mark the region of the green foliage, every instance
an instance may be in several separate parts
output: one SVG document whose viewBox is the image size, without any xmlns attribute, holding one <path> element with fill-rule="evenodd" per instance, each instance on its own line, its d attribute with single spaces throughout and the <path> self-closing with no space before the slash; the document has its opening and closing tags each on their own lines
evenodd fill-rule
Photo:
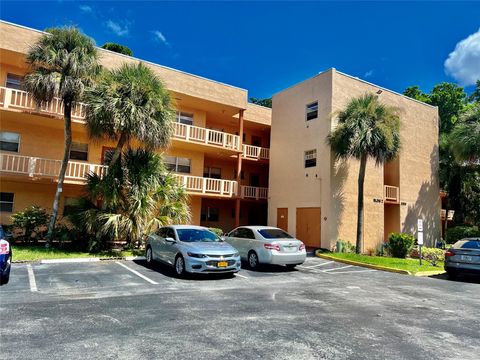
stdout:
<svg viewBox="0 0 480 360">
<path fill-rule="evenodd" d="M 34 233 L 38 233 L 41 227 L 45 227 L 47 224 L 49 218 L 49 214 L 42 208 L 36 205 L 25 208 L 24 210 L 11 215 L 12 225 L 16 228 L 22 229 L 24 232 L 24 240 L 29 241 Z"/>
<path fill-rule="evenodd" d="M 129 56 L 133 56 L 133 52 L 132 51 L 129 47 L 116 43 L 110 42 L 108 42 L 101 46 L 104 49 Z"/>
<path fill-rule="evenodd" d="M 449 141 L 450 149 L 458 162 L 468 161 L 473 163 L 479 161 L 480 161 L 480 103 L 471 106 L 461 115 L 460 119 L 449 136 Z"/>
<path fill-rule="evenodd" d="M 218 236 L 223 236 L 224 232 L 221 228 L 209 227 L 208 230 L 214 233 Z"/>
<path fill-rule="evenodd" d="M 429 103 L 430 99 L 430 96 L 420 90 L 419 86 L 413 86 L 406 88 L 403 93 L 403 95 L 407 96 L 416 100 L 421 101 L 427 103 Z"/>
<path fill-rule="evenodd" d="M 456 227 L 448 228 L 447 231 L 447 238 L 446 240 L 448 244 L 453 244 L 459 240 L 463 238 L 474 237 L 478 237 L 480 236 L 480 232 L 479 227 L 475 226 L 454 226 Z"/>
<path fill-rule="evenodd" d="M 350 242 L 339 239 L 338 241 L 337 239 L 336 245 L 335 252 L 346 253 L 354 253 L 356 249 L 355 245 L 351 244 Z"/>
<path fill-rule="evenodd" d="M 469 101 L 473 103 L 476 102 L 480 102 L 480 80 L 477 80 L 475 88 L 471 95 L 470 94 Z"/>
<path fill-rule="evenodd" d="M 444 261 L 445 257 L 445 251 L 442 249 L 437 248 L 423 247 L 422 245 L 422 258 L 427 260 L 431 262 L 442 261 Z M 419 255 L 419 250 L 418 246 L 411 249 L 409 256 L 412 258 L 414 258 L 418 259 L 420 254 Z"/>
<path fill-rule="evenodd" d="M 465 93 L 464 89 L 456 84 L 452 83 L 443 82 L 434 87 L 430 95 L 430 105 L 438 106 L 440 121 L 440 133 L 449 133 L 452 129 L 465 106 L 467 98 L 467 94 Z"/>
<path fill-rule="evenodd" d="M 405 258 L 406 256 L 412 248 L 414 244 L 415 239 L 412 235 L 403 233 L 391 233 L 389 236 L 389 240 L 387 244 L 387 248 L 389 252 L 392 257 L 401 258 Z"/>
<path fill-rule="evenodd" d="M 263 106 L 265 107 L 272 108 L 272 98 L 267 98 L 263 99 L 251 97 L 249 100 L 251 103 Z"/>
</svg>

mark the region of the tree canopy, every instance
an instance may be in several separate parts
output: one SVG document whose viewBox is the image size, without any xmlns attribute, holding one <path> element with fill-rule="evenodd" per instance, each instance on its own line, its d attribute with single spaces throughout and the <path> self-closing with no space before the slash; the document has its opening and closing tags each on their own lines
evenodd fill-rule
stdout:
<svg viewBox="0 0 480 360">
<path fill-rule="evenodd" d="M 132 50 L 128 47 L 127 46 L 116 43 L 110 42 L 108 42 L 101 46 L 101 48 L 112 51 L 118 53 L 130 56 L 133 56 L 133 54 Z"/>
<path fill-rule="evenodd" d="M 270 98 L 261 99 L 259 98 L 250 97 L 249 101 L 252 103 L 266 107 L 271 108 L 272 108 L 272 99 Z"/>
</svg>

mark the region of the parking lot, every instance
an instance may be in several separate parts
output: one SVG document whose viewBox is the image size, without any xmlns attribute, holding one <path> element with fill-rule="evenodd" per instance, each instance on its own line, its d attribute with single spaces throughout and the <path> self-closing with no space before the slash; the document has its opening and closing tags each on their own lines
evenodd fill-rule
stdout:
<svg viewBox="0 0 480 360">
<path fill-rule="evenodd" d="M 10 283 L 0 288 L 0 309 L 2 316 L 0 331 L 0 351 L 5 358 L 26 359 L 104 358 L 197 359 L 201 358 L 222 359 L 269 358 L 273 359 L 364 358 L 449 358 L 475 359 L 480 351 L 480 318 L 478 312 L 480 301 L 480 285 L 474 282 L 453 282 L 388 273 L 310 257 L 293 272 L 281 267 L 267 267 L 257 271 L 243 270 L 234 276 L 198 276 L 177 279 L 169 268 L 159 265 L 150 268 L 142 261 L 104 261 L 81 263 L 14 264 Z"/>
</svg>

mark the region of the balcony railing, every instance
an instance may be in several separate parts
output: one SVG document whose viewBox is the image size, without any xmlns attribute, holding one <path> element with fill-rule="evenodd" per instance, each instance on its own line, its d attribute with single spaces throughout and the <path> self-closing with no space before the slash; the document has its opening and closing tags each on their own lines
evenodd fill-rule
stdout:
<svg viewBox="0 0 480 360">
<path fill-rule="evenodd" d="M 39 113 L 44 114 L 63 117 L 64 113 L 64 109 L 62 100 L 58 98 L 54 98 L 49 102 L 42 102 L 41 104 L 37 104 L 32 94 L 25 91 L 4 87 L 0 87 L 0 107 L 7 109 L 13 109 L 35 113 Z M 72 119 L 77 120 L 84 120 L 86 113 L 86 105 L 82 103 L 76 103 L 72 110 Z"/>
<path fill-rule="evenodd" d="M 184 124 L 176 122 L 174 126 L 174 137 L 180 139 L 191 142 L 209 145 L 219 146 L 227 149 L 231 149 L 236 151 L 240 151 L 240 140 L 239 136 L 219 131 Z"/>
<path fill-rule="evenodd" d="M 399 203 L 399 188 L 394 186 L 385 185 L 384 188 L 384 200 L 387 202 Z"/>
<path fill-rule="evenodd" d="M 244 144 L 242 145 L 243 151 L 243 158 L 247 159 L 260 160 L 258 159 L 267 160 L 269 159 L 269 149 L 256 146 L 248 145 Z"/>
<path fill-rule="evenodd" d="M 247 186 L 241 186 L 240 189 L 240 197 L 243 199 L 267 199 L 268 197 L 268 188 L 261 187 Z"/>
<path fill-rule="evenodd" d="M 24 174 L 33 177 L 58 177 L 62 162 L 61 160 L 50 159 L 35 157 L 31 157 L 13 154 L 4 153 L 0 153 L 0 171 L 9 173 Z M 92 173 L 102 176 L 106 173 L 107 166 L 73 161 L 69 161 L 65 177 L 65 179 L 76 180 L 85 180 L 87 174 Z"/>
<path fill-rule="evenodd" d="M 215 195 L 223 197 L 231 197 L 236 194 L 237 185 L 236 181 L 201 177 L 196 176 L 184 175 L 177 174 L 176 176 L 178 177 L 188 193 L 210 195 Z"/>
</svg>

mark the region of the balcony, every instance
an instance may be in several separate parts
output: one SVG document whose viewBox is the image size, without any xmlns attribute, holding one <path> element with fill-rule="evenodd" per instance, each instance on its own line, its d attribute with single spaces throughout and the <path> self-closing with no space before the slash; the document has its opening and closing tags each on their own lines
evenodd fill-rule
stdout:
<svg viewBox="0 0 480 360">
<path fill-rule="evenodd" d="M 208 145 L 236 151 L 240 151 L 240 136 L 214 130 L 184 124 L 176 122 L 174 125 L 174 138 L 188 142 Z"/>
<path fill-rule="evenodd" d="M 64 109 L 62 100 L 58 98 L 54 98 L 52 101 L 39 104 L 36 103 L 31 93 L 25 91 L 4 87 L 0 87 L 0 107 L 6 109 L 31 113 L 34 113 L 58 117 L 63 117 L 64 113 Z M 72 120 L 83 121 L 86 115 L 86 105 L 82 103 L 77 103 L 72 109 Z"/>
<path fill-rule="evenodd" d="M 384 185 L 384 201 L 387 203 L 393 203 L 398 204 L 400 200 L 399 195 L 399 187 Z"/>
<path fill-rule="evenodd" d="M 33 178 L 38 177 L 54 178 L 59 176 L 62 161 L 60 160 L 24 156 L 20 155 L 4 153 L 0 153 L 0 171 L 7 173 L 26 175 Z M 92 172 L 102 177 L 106 172 L 108 166 L 87 163 L 83 162 L 69 161 L 65 177 L 65 180 L 80 181 L 85 181 L 86 175 Z"/>
<path fill-rule="evenodd" d="M 242 147 L 243 151 L 242 156 L 244 159 L 255 160 L 268 160 L 269 158 L 269 149 L 256 146 L 249 145 L 243 144 Z"/>
<path fill-rule="evenodd" d="M 188 193 L 192 194 L 205 195 L 224 197 L 232 197 L 236 194 L 237 186 L 237 182 L 235 181 L 202 177 L 176 174 L 182 184 Z"/>
<path fill-rule="evenodd" d="M 240 188 L 240 197 L 243 199 L 254 199 L 258 200 L 263 199 L 267 199 L 268 197 L 268 188 L 261 187 L 247 186 L 243 186 L 243 184 Z"/>
</svg>

